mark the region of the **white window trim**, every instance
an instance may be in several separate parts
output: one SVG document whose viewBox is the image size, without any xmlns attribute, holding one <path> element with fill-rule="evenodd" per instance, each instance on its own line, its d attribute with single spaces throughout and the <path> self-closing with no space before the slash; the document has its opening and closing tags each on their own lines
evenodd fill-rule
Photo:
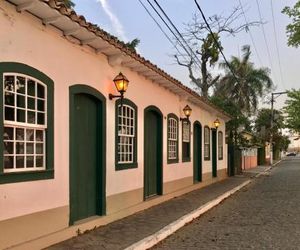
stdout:
<svg viewBox="0 0 300 250">
<path fill-rule="evenodd" d="M 175 118 L 169 117 L 168 120 L 168 142 L 169 140 L 168 149 L 168 159 L 171 160 L 176 160 L 178 157 L 178 122 Z M 175 149 L 175 151 L 171 150 L 173 146 Z M 172 156 L 173 155 L 175 156 Z"/>
</svg>

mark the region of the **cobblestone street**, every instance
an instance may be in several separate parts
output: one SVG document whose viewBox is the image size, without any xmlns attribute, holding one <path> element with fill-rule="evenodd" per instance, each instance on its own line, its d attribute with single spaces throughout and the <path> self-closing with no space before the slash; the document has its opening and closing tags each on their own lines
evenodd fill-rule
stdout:
<svg viewBox="0 0 300 250">
<path fill-rule="evenodd" d="M 300 158 L 291 157 L 283 161 L 268 173 L 261 176 L 245 188 L 205 214 L 157 245 L 152 249 L 300 249 Z"/>
</svg>

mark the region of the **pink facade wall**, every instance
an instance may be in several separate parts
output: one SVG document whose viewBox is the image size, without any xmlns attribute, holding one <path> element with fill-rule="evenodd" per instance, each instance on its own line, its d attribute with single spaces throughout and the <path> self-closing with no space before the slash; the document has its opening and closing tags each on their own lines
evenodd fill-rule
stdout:
<svg viewBox="0 0 300 250">
<path fill-rule="evenodd" d="M 246 170 L 249 169 L 257 167 L 257 156 L 243 156 L 242 159 L 242 169 Z"/>
</svg>

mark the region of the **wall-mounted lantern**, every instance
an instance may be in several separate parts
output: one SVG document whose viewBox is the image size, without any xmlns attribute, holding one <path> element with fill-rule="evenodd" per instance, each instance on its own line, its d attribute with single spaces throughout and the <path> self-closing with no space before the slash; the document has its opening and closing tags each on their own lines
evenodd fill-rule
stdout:
<svg viewBox="0 0 300 250">
<path fill-rule="evenodd" d="M 114 83 L 117 90 L 120 94 L 121 95 L 117 95 L 109 94 L 109 99 L 112 100 L 114 98 L 121 98 L 121 104 L 124 96 L 124 94 L 127 90 L 129 82 L 129 81 L 121 72 L 113 79 Z"/>
<path fill-rule="evenodd" d="M 219 119 L 216 119 L 214 122 L 215 129 L 218 129 L 219 125 L 220 127 L 221 121 L 220 123 Z"/>
<path fill-rule="evenodd" d="M 192 112 L 192 109 L 188 106 L 190 105 L 186 105 L 183 110 L 184 114 L 186 117 L 184 118 L 180 118 L 181 121 L 189 121 L 189 118 Z"/>
</svg>

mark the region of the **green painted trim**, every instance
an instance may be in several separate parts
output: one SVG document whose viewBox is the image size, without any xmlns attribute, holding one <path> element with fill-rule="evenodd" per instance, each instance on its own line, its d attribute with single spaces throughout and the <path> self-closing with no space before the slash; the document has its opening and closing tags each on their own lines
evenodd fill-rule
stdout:
<svg viewBox="0 0 300 250">
<path fill-rule="evenodd" d="M 171 164 L 178 163 L 179 161 L 179 118 L 173 113 L 169 113 L 167 116 L 167 164 Z M 169 135 L 168 131 L 169 125 L 169 118 L 174 118 L 177 122 L 177 150 L 176 155 L 177 155 L 176 159 L 169 159 L 169 140 L 168 135 Z"/>
<path fill-rule="evenodd" d="M 1 105 L 0 112 L 0 134 L 2 141 L 0 144 L 0 183 L 9 183 L 31 181 L 46 179 L 54 179 L 54 83 L 52 79 L 42 72 L 32 67 L 25 64 L 14 62 L 0 62 L 0 77 L 1 81 L 0 92 L 0 101 Z M 47 86 L 47 119 L 46 142 L 46 170 L 42 171 L 19 172 L 17 173 L 4 173 L 3 166 L 3 126 L 4 128 L 3 119 L 3 74 L 7 72 L 12 73 L 18 73 L 26 75 L 35 78 L 43 83 Z"/>
<path fill-rule="evenodd" d="M 204 144 L 204 150 L 205 148 L 205 134 L 206 128 L 209 134 L 209 156 L 207 157 L 206 158 L 204 154 L 204 161 L 210 161 L 210 154 L 211 148 L 210 150 L 211 146 L 211 140 L 210 129 L 207 125 L 205 126 L 204 127 L 204 137 L 203 142 L 204 142 L 203 146 Z"/>
<path fill-rule="evenodd" d="M 76 132 L 73 127 L 75 117 L 74 112 L 75 114 L 74 100 L 76 94 L 86 94 L 90 95 L 94 97 L 102 102 L 102 109 L 101 111 L 102 115 L 100 124 L 102 124 L 101 130 L 102 144 L 102 149 L 99 155 L 102 160 L 102 171 L 100 174 L 101 182 L 100 180 L 101 185 L 100 189 L 101 200 L 101 204 L 99 208 L 99 215 L 106 215 L 106 99 L 104 95 L 103 95 L 97 90 L 87 85 L 78 84 L 69 87 L 69 106 L 70 110 L 69 123 L 69 131 L 70 135 L 69 142 L 69 163 L 72 167 L 74 160 L 74 156 L 73 158 L 72 152 L 74 152 L 74 147 L 77 147 L 72 142 L 76 135 Z M 77 184 L 74 183 L 74 179 L 72 171 L 69 171 L 70 179 L 69 183 L 70 197 L 70 217 L 69 224 L 72 225 L 74 224 L 74 219 L 72 216 L 72 196 L 73 186 Z"/>
<path fill-rule="evenodd" d="M 181 130 L 182 134 L 182 162 L 190 162 L 191 160 L 191 125 L 190 121 L 188 121 L 189 127 L 189 133 L 190 131 L 189 136 L 190 138 L 189 143 L 185 142 L 184 142 L 183 141 L 183 126 L 184 122 L 186 122 L 184 119 L 182 122 L 182 132 Z M 189 151 L 189 156 L 184 156 L 183 146 L 184 144 L 185 143 L 189 144 L 188 145 Z"/>
<path fill-rule="evenodd" d="M 138 140 L 137 141 L 138 133 L 138 121 L 137 123 L 138 115 L 138 108 L 135 103 L 130 100 L 126 98 L 124 98 L 122 102 L 122 103 L 127 105 L 135 109 L 135 129 L 134 148 L 133 163 L 125 164 L 119 164 L 118 161 L 118 113 L 118 105 L 121 104 L 121 100 L 120 99 L 116 100 L 115 105 L 115 169 L 116 171 L 128 169 L 137 168 L 138 166 L 137 158 Z"/>
<path fill-rule="evenodd" d="M 203 140 L 202 139 L 202 126 L 200 122 L 199 121 L 195 121 L 193 125 L 193 161 L 193 169 L 194 183 L 202 182 L 202 171 L 203 173 L 202 166 L 203 168 L 202 159 L 202 151 L 203 149 L 202 144 Z M 200 152 L 198 152 L 200 155 L 200 169 L 197 177 L 195 174 L 197 171 L 196 160 L 195 162 L 197 152 L 196 151 L 195 143 L 196 143 L 195 137 L 196 133 L 195 134 L 196 128 L 196 126 L 198 126 L 200 130 Z"/>
<path fill-rule="evenodd" d="M 222 149 L 222 154 L 220 158 L 219 151 L 219 145 L 217 146 L 218 150 L 218 154 L 217 152 L 218 156 L 218 160 L 223 160 L 224 150 L 224 141 L 223 132 L 221 131 L 218 132 L 217 145 L 219 142 L 219 137 L 221 134 L 222 138 L 222 144 L 223 142 Z"/>
<path fill-rule="evenodd" d="M 156 113 L 157 113 L 160 118 L 160 122 L 159 127 L 161 128 L 158 128 L 160 132 L 160 143 L 158 146 L 160 147 L 159 152 L 160 150 L 160 153 L 158 157 L 159 166 L 158 167 L 158 177 L 158 181 L 157 185 L 158 195 L 162 195 L 163 193 L 163 114 L 159 108 L 153 105 L 150 105 L 144 109 L 144 132 L 146 129 L 146 125 L 145 120 L 147 112 L 151 112 L 152 111 Z M 145 191 L 146 176 L 144 170 L 144 200 L 146 200 L 147 199 Z M 144 135 L 144 150 L 145 148 L 145 142 L 146 144 L 145 137 L 145 132 Z M 145 153 L 145 149 L 144 152 L 144 167 L 145 165 Z"/>
<path fill-rule="evenodd" d="M 217 177 L 217 129 L 212 128 L 211 131 L 212 129 L 212 177 Z"/>
</svg>

